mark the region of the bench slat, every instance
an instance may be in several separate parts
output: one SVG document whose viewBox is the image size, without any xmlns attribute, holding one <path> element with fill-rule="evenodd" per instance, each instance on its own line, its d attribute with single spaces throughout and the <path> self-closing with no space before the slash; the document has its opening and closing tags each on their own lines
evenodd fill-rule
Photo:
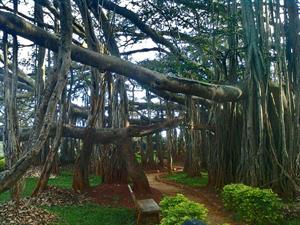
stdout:
<svg viewBox="0 0 300 225">
<path fill-rule="evenodd" d="M 159 212 L 160 210 L 160 208 L 156 202 L 152 199 L 144 199 L 142 200 L 137 200 L 137 204 L 141 211 L 147 213 L 152 213 Z"/>
</svg>

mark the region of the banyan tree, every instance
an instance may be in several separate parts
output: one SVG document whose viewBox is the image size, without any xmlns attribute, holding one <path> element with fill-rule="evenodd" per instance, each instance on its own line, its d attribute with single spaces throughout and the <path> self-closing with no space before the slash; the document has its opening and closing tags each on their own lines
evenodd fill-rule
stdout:
<svg viewBox="0 0 300 225">
<path fill-rule="evenodd" d="M 44 165 L 34 195 L 44 190 L 51 172 L 58 163 L 74 163 L 73 190 L 84 192 L 89 186 L 88 174 L 92 169 L 107 183 L 133 183 L 136 190 L 146 195 L 151 193 L 143 168 L 156 169 L 166 165 L 172 171 L 173 161 L 180 160 L 184 162 L 184 170 L 191 176 L 199 176 L 202 169 L 208 170 L 209 186 L 219 188 L 228 183 L 242 183 L 269 188 L 292 197 L 300 193 L 300 182 L 300 34 L 299 5 L 296 0 L 148 0 L 118 0 L 58 0 L 10 1 L 0 1 L 1 61 L 0 79 L 3 90 L 1 97 L 2 138 L 7 169 L 0 173 L 0 192 L 11 189 L 14 197 L 18 198 L 23 176 L 32 165 Z M 141 162 L 137 161 L 136 153 L 141 152 Z"/>
</svg>

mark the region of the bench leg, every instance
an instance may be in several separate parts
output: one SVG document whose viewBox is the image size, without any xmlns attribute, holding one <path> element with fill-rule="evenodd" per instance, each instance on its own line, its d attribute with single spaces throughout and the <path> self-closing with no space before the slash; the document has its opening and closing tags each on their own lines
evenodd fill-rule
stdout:
<svg viewBox="0 0 300 225">
<path fill-rule="evenodd" d="M 141 214 L 142 213 L 138 212 L 137 223 L 137 225 L 139 225 L 139 223 L 141 218 Z"/>
<path fill-rule="evenodd" d="M 160 224 L 160 213 L 157 213 L 157 224 Z"/>
</svg>

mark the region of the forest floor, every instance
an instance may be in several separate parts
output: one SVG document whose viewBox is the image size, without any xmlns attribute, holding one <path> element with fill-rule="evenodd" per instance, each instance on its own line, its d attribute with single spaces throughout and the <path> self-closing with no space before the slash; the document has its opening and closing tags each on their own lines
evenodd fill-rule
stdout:
<svg viewBox="0 0 300 225">
<path fill-rule="evenodd" d="M 216 192 L 212 191 L 205 187 L 197 188 L 193 188 L 183 185 L 172 182 L 163 178 L 167 173 L 164 172 L 160 173 L 146 173 L 151 187 L 156 189 L 160 191 L 164 195 L 175 195 L 178 193 L 184 194 L 188 198 L 193 201 L 203 204 L 209 210 L 208 217 L 208 225 L 217 225 L 227 223 L 231 225 L 241 225 L 242 223 L 233 220 L 230 213 L 225 211 L 222 203 Z"/>
</svg>

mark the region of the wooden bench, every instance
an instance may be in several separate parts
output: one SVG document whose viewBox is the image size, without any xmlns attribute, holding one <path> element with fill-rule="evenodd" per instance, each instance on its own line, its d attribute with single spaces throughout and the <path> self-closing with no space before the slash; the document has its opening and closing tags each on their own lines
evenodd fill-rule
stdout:
<svg viewBox="0 0 300 225">
<path fill-rule="evenodd" d="M 154 199 L 147 199 L 137 200 L 133 191 L 130 185 L 128 185 L 128 188 L 134 202 L 135 206 L 137 210 L 137 224 L 139 225 L 143 216 L 145 218 L 146 217 L 155 216 L 155 217 L 157 220 L 157 224 L 161 223 L 160 222 L 160 208 L 158 204 L 156 203 Z"/>
</svg>

